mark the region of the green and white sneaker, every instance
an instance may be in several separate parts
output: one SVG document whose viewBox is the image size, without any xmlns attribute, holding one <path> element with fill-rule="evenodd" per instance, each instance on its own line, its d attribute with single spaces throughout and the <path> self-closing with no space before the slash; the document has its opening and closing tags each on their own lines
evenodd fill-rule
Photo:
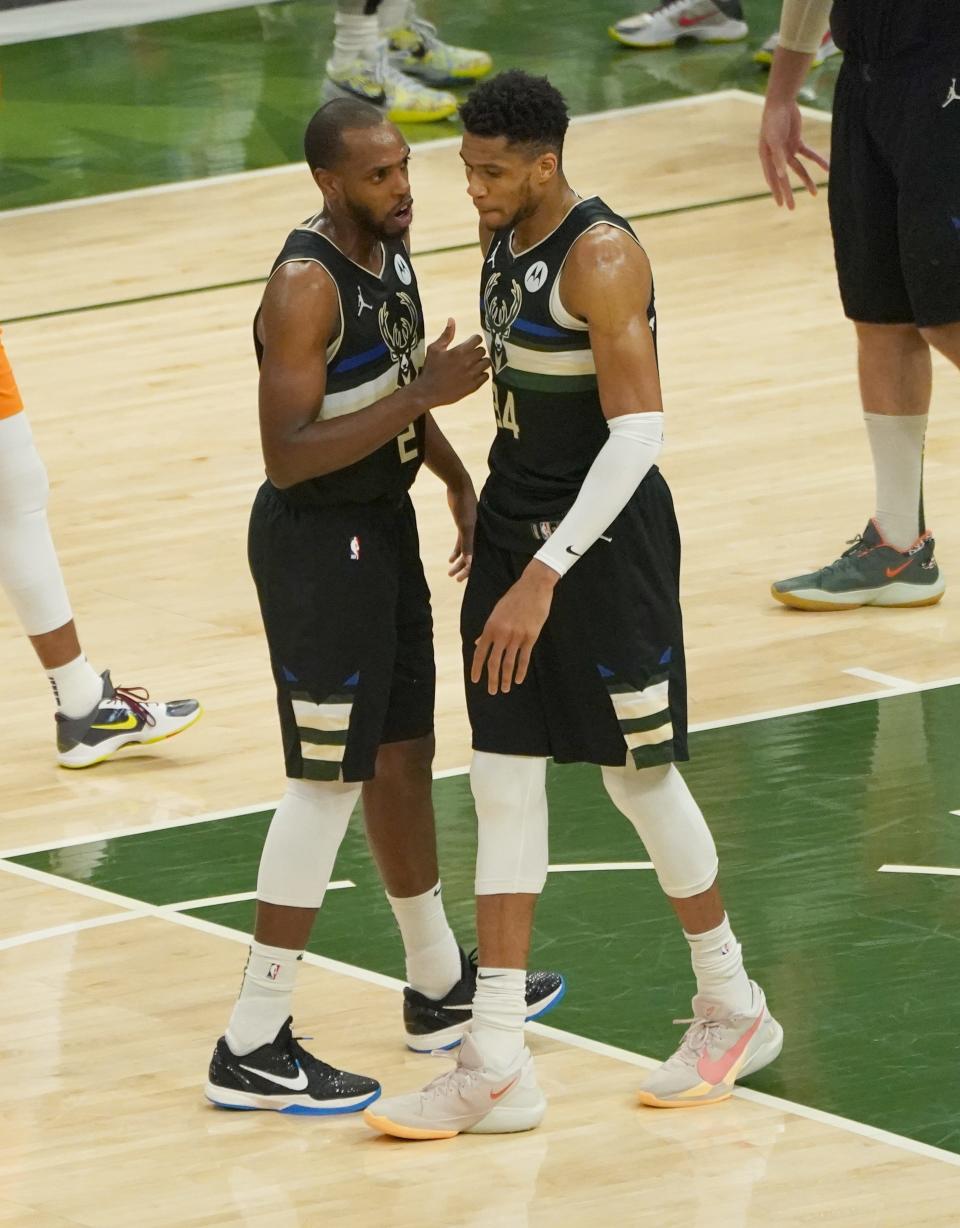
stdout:
<svg viewBox="0 0 960 1228">
<path fill-rule="evenodd" d="M 418 78 L 432 86 L 465 84 L 478 80 L 492 69 L 492 59 L 486 52 L 447 44 L 439 38 L 435 26 L 419 17 L 411 3 L 405 22 L 387 34 L 391 61 L 396 69 L 408 76 Z"/>
<path fill-rule="evenodd" d="M 689 1024 L 678 1050 L 648 1077 L 638 1093 L 640 1102 L 646 1106 L 662 1108 L 693 1107 L 725 1100 L 731 1096 L 736 1081 L 771 1063 L 780 1053 L 783 1040 L 783 1027 L 770 1015 L 761 987 L 750 981 L 753 997 L 750 1011 L 743 1014 L 726 1015 L 722 1005 L 699 994 L 693 1000 L 694 1019 L 674 1021 Z"/>
<path fill-rule="evenodd" d="M 434 122 L 448 118 L 456 111 L 457 101 L 452 94 L 425 86 L 398 70 L 390 60 L 385 42 L 378 56 L 374 59 L 359 58 L 344 66 L 336 68 L 328 61 L 323 91 L 324 102 L 340 97 L 359 98 L 383 109 L 388 119 L 396 123 Z"/>
<path fill-rule="evenodd" d="M 770 593 L 778 602 L 796 609 L 811 610 L 846 610 L 868 605 L 888 607 L 909 607 L 931 605 L 940 601 L 945 589 L 945 582 L 934 557 L 934 538 L 926 530 L 907 551 L 899 551 L 885 541 L 875 521 L 871 519 L 863 533 L 849 543 L 849 547 L 836 561 L 817 571 L 775 582 Z"/>
<path fill-rule="evenodd" d="M 102 673 L 103 691 L 99 704 L 88 714 L 79 718 L 70 718 L 59 712 L 55 714 L 58 764 L 62 767 L 72 769 L 86 768 L 102 762 L 124 746 L 135 744 L 152 744 L 179 734 L 196 722 L 202 714 L 202 707 L 195 698 L 162 702 L 150 701 L 148 692 L 142 688 L 113 687 L 109 671 Z"/>
</svg>

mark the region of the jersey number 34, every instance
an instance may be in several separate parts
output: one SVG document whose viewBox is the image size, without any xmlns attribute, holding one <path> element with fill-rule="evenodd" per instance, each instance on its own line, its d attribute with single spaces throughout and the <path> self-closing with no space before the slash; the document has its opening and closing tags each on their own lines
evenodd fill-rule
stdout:
<svg viewBox="0 0 960 1228">
<path fill-rule="evenodd" d="M 507 391 L 501 405 L 497 386 L 493 385 L 493 403 L 496 422 L 498 429 L 511 431 L 515 438 L 519 437 L 520 429 L 516 414 L 515 402 L 513 392 Z"/>
</svg>

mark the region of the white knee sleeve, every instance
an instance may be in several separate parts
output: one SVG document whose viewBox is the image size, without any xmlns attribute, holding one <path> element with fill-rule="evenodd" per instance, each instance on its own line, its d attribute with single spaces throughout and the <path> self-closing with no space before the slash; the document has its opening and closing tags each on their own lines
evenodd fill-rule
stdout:
<svg viewBox="0 0 960 1228">
<path fill-rule="evenodd" d="M 34 444 L 31 430 L 25 414 L 21 412 L 0 421 L 0 583 L 8 595 L 26 634 L 33 636 L 44 634 L 70 622 L 72 614 L 49 529 L 46 512 L 48 491 L 46 470 Z"/>
<path fill-rule="evenodd" d="M 299 908 L 317 908 L 321 906 L 350 817 L 361 791 L 361 784 L 291 779 L 287 783 L 287 790 L 272 819 L 263 848 L 258 875 L 257 898 L 266 903 Z"/>
<path fill-rule="evenodd" d="M 540 894 L 546 880 L 548 864 L 548 825 L 545 783 L 546 759 L 496 754 L 478 751 L 473 754 L 470 778 L 478 819 L 478 846 L 475 889 L 477 894 Z"/>
<path fill-rule="evenodd" d="M 622 768 L 603 767 L 602 772 L 605 786 L 613 802 L 635 827 L 652 861 L 663 891 L 672 898 L 688 898 L 707 890 L 715 881 L 718 869 L 717 853 L 711 833 L 698 806 L 675 764 L 638 770 L 630 763 Z"/>
</svg>

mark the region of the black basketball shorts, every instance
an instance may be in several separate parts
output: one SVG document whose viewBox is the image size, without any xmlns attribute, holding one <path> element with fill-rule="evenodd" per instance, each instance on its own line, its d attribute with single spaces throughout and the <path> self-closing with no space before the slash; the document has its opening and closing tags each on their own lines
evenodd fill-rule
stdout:
<svg viewBox="0 0 960 1228">
<path fill-rule="evenodd" d="M 912 323 L 920 327 L 960 322 L 960 55 L 930 49 L 929 54 L 872 65 L 847 57 L 840 72 L 834 100 L 829 205 L 839 283 L 845 314 L 855 321 L 882 324 Z"/>
<path fill-rule="evenodd" d="M 475 644 L 494 605 L 523 571 L 536 547 L 537 523 L 509 522 L 494 516 L 482 500 L 473 561 L 461 613 L 465 682 L 474 749 L 493 753 L 550 757 L 559 763 L 582 762 L 623 767 L 629 753 L 638 768 L 688 758 L 685 660 L 679 594 L 680 539 L 669 489 L 659 471 L 654 468 L 605 535 L 592 546 L 555 587 L 551 611 L 533 651 L 528 677 L 505 694 L 488 695 L 486 673 L 478 685 L 469 680 Z"/>
<path fill-rule="evenodd" d="M 433 729 L 435 678 L 430 597 L 422 566 L 414 509 L 408 495 L 398 502 L 303 508 L 292 506 L 267 482 L 256 495 L 249 527 L 249 561 L 258 594 L 275 679 L 287 777 L 321 780 L 363 781 L 373 777 L 379 745 L 427 736 Z"/>
</svg>

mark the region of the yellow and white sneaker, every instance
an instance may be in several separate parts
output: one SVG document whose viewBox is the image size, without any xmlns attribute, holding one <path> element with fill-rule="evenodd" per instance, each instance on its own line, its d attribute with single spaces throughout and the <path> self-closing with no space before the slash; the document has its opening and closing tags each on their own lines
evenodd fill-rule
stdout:
<svg viewBox="0 0 960 1228">
<path fill-rule="evenodd" d="M 422 1091 L 383 1099 L 364 1110 L 364 1121 L 373 1129 L 395 1137 L 412 1140 L 448 1139 L 462 1133 L 511 1133 L 531 1130 L 540 1124 L 546 1111 L 546 1101 L 538 1085 L 530 1051 L 525 1048 L 514 1066 L 502 1072 L 485 1067 L 483 1058 L 472 1036 L 468 1032 L 460 1048 L 455 1068 L 430 1082 Z"/>
<path fill-rule="evenodd" d="M 723 1006 L 701 995 L 693 998 L 694 1019 L 674 1021 L 690 1024 L 677 1051 L 649 1076 L 639 1091 L 639 1100 L 644 1105 L 661 1108 L 690 1107 L 719 1102 L 730 1097 L 736 1081 L 762 1068 L 776 1059 L 782 1049 L 783 1029 L 768 1011 L 763 991 L 751 980 L 753 999 L 750 1010 L 743 1014 L 725 1014 Z"/>
<path fill-rule="evenodd" d="M 375 60 L 360 58 L 342 67 L 334 67 L 330 61 L 327 65 L 323 93 L 325 101 L 340 97 L 352 97 L 359 98 L 383 109 L 388 119 L 396 123 L 434 122 L 448 118 L 456 111 L 457 100 L 452 94 L 425 86 L 398 70 L 390 61 L 385 42 Z"/>
<path fill-rule="evenodd" d="M 103 693 L 99 704 L 88 714 L 79 718 L 70 718 L 59 712 L 55 713 L 58 763 L 61 767 L 73 769 L 89 767 L 101 762 L 126 745 L 156 743 L 181 733 L 200 718 L 203 709 L 195 698 L 162 702 L 150 701 L 148 692 L 141 688 L 113 687 L 109 671 L 102 673 Z"/>
<path fill-rule="evenodd" d="M 391 61 L 395 68 L 408 76 L 417 78 L 433 86 L 470 83 L 486 75 L 492 69 L 492 59 L 486 52 L 447 44 L 440 39 L 433 24 L 419 17 L 411 4 L 404 25 L 389 32 L 387 36 Z"/>
</svg>

